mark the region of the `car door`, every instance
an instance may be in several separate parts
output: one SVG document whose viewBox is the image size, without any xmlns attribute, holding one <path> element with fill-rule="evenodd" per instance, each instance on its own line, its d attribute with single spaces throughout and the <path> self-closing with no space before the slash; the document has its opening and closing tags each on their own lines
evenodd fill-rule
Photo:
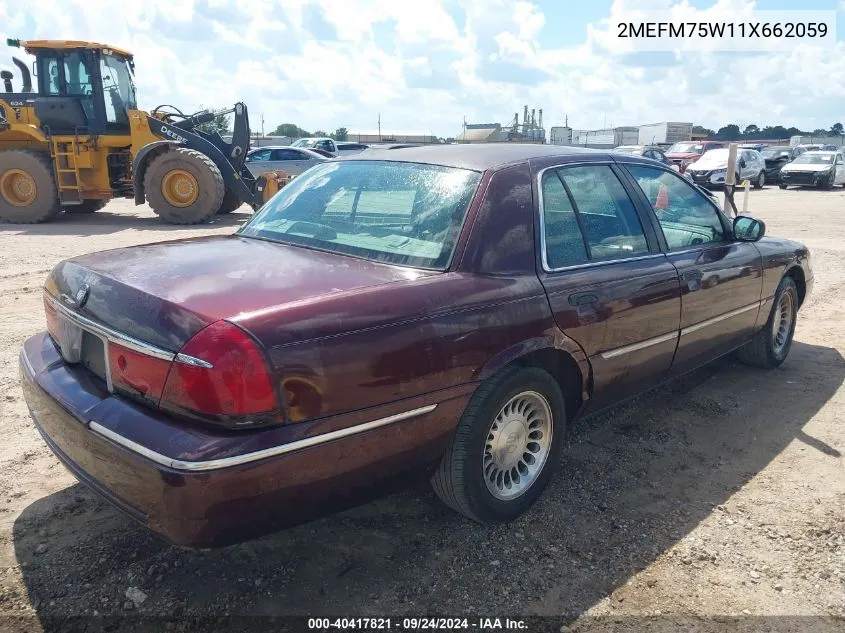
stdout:
<svg viewBox="0 0 845 633">
<path fill-rule="evenodd" d="M 246 165 L 255 178 L 272 169 L 271 162 L 270 164 L 271 150 L 268 148 L 261 148 L 249 152 L 245 160 Z"/>
<path fill-rule="evenodd" d="M 654 220 L 669 261 L 676 267 L 681 281 L 681 311 L 680 338 L 671 373 L 682 373 L 722 355 L 741 345 L 752 336 L 759 312 L 762 289 L 762 264 L 760 252 L 753 243 L 734 240 L 730 225 L 713 202 L 672 171 L 650 166 L 627 164 L 626 169 L 639 186 L 642 197 L 652 206 Z"/>
<path fill-rule="evenodd" d="M 835 184 L 840 185 L 845 184 L 845 157 L 841 154 L 837 153 L 835 161 Z"/>
<path fill-rule="evenodd" d="M 309 162 L 304 153 L 295 148 L 281 148 L 272 150 L 271 162 L 274 169 L 282 170 L 288 174 L 294 175 L 298 175 L 304 172 L 310 166 Z"/>
<path fill-rule="evenodd" d="M 605 407 L 656 384 L 668 374 L 677 343 L 680 314 L 680 285 L 676 270 L 661 253 L 652 227 L 643 220 L 621 180 L 616 167 L 609 164 L 583 164 L 547 168 L 540 172 L 537 185 L 540 210 L 541 269 L 539 273 L 558 327 L 581 346 L 589 358 L 593 374 L 593 396 L 587 407 L 591 410 Z"/>
</svg>

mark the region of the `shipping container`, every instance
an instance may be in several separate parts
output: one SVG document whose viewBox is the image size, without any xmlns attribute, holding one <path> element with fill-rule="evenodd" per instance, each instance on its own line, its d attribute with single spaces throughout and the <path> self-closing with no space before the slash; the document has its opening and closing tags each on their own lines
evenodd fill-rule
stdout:
<svg viewBox="0 0 845 633">
<path fill-rule="evenodd" d="M 638 132 L 638 139 L 636 144 L 642 145 L 673 144 L 679 142 L 688 141 L 691 139 L 693 124 L 681 122 L 663 122 L 661 123 L 649 124 L 640 126 Z"/>
</svg>

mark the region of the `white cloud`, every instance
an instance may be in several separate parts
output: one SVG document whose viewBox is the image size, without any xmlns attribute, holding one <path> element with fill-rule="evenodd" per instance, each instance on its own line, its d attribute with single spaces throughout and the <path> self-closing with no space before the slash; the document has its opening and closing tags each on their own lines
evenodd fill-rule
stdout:
<svg viewBox="0 0 845 633">
<path fill-rule="evenodd" d="M 827 127 L 841 118 L 845 92 L 845 44 L 839 43 L 833 51 L 803 44 L 763 55 L 688 53 L 626 55 L 610 26 L 611 18 L 633 10 L 656 9 L 692 10 L 685 0 L 617 0 L 608 6 L 606 19 L 585 26 L 582 40 L 556 45 L 551 23 L 539 1 L 513 0 L 343 0 L 265 0 L 258 10 L 244 11 L 243 3 L 232 0 L 148 0 L 115 8 L 112 0 L 40 0 L 38 12 L 32 13 L 24 3 L 0 3 L 0 37 L 85 39 L 107 42 L 135 52 L 140 104 L 148 109 L 167 102 L 187 110 L 246 101 L 255 128 L 263 112 L 268 132 L 281 122 L 293 122 L 310 129 L 372 129 L 380 112 L 384 128 L 429 130 L 446 137 L 458 133 L 464 116 L 471 121 L 507 121 L 526 104 L 543 109 L 546 126 L 562 124 L 565 115 L 574 127 L 643 123 L 664 120 L 690 120 L 713 128 L 732 122 Z M 724 15 L 740 15 L 755 7 L 751 0 L 719 0 L 713 9 Z M 11 67 L 5 54 L 0 65 Z"/>
</svg>

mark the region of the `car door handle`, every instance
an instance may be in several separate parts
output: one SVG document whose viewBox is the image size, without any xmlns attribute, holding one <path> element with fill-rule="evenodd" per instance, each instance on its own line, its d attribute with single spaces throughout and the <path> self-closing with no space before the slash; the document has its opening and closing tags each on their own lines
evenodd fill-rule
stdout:
<svg viewBox="0 0 845 633">
<path fill-rule="evenodd" d="M 567 301 L 573 306 L 580 306 L 597 303 L 599 302 L 599 296 L 594 293 L 585 292 L 581 293 L 576 293 L 569 296 Z"/>
</svg>

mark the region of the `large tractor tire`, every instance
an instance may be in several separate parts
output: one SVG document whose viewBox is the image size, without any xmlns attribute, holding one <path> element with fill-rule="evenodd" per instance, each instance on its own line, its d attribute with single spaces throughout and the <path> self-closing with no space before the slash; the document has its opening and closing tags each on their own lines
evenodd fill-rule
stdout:
<svg viewBox="0 0 845 633">
<path fill-rule="evenodd" d="M 184 148 L 176 148 L 165 152 L 154 158 L 147 168 L 144 179 L 145 194 L 148 202 L 154 212 L 168 222 L 175 224 L 197 224 L 207 221 L 216 214 L 224 199 L 225 189 L 222 175 L 218 168 L 210 158 L 200 152 Z"/>
<path fill-rule="evenodd" d="M 217 213 L 220 214 L 228 214 L 240 208 L 244 203 L 230 188 L 226 192 L 220 207 Z"/>
<path fill-rule="evenodd" d="M 69 214 L 79 215 L 84 214 L 91 214 L 104 208 L 107 204 L 108 200 L 84 200 L 80 205 L 67 205 L 63 207 L 65 212 Z"/>
<path fill-rule="evenodd" d="M 0 152 L 0 219 L 13 223 L 39 223 L 54 219 L 61 211 L 51 159 L 46 153 L 30 150 L 9 150 Z"/>
</svg>

